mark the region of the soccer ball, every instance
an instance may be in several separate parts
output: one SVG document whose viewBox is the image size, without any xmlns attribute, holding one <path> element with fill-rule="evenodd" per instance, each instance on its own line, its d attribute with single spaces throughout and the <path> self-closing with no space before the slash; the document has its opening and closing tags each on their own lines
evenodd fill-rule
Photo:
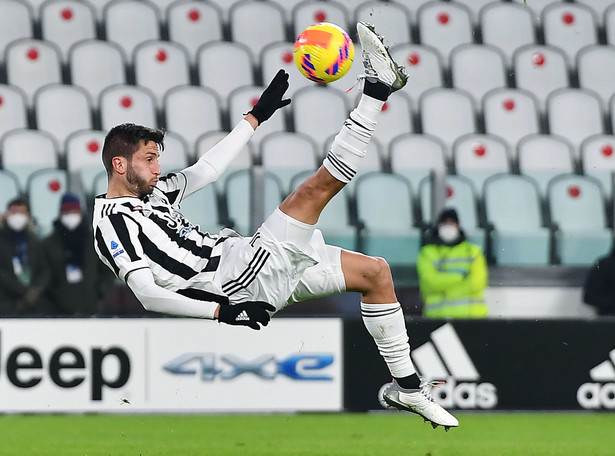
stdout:
<svg viewBox="0 0 615 456">
<path fill-rule="evenodd" d="M 354 54 L 354 45 L 348 34 L 337 25 L 329 23 L 318 23 L 307 28 L 298 36 L 294 46 L 294 60 L 299 70 L 306 78 L 319 83 L 327 83 L 337 80 L 346 74 L 352 65 Z"/>
</svg>

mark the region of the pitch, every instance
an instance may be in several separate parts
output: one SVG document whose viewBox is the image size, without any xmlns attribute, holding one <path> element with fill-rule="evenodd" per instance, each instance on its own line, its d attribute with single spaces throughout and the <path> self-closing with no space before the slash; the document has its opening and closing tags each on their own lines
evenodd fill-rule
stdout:
<svg viewBox="0 0 615 456">
<path fill-rule="evenodd" d="M 525 414 L 459 414 L 461 426 L 446 433 L 440 428 L 433 430 L 416 417 L 403 413 L 380 413 L 374 414 L 228 415 L 164 415 L 152 416 L 130 415 L 81 415 L 77 416 L 47 415 L 0 416 L 0 430 L 2 434 L 1 454 L 5 456 L 42 455 L 80 456 L 161 455 L 199 456 L 204 455 L 276 455 L 334 456 L 357 455 L 476 456 L 481 455 L 498 456 L 539 455 L 544 456 L 613 455 L 614 414 L 563 414 L 547 413 Z"/>
</svg>

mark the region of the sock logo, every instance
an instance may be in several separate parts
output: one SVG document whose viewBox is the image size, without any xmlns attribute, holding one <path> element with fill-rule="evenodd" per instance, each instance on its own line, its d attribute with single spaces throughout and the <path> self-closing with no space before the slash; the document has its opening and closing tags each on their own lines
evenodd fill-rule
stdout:
<svg viewBox="0 0 615 456">
<path fill-rule="evenodd" d="M 603 407 L 607 409 L 615 409 L 615 348 L 609 352 L 609 358 L 596 366 L 589 371 L 590 378 L 594 381 L 582 384 L 577 391 L 577 400 L 580 406 L 586 409 L 599 409 Z"/>
<path fill-rule="evenodd" d="M 445 384 L 432 390 L 432 395 L 437 402 L 444 407 L 470 409 L 492 409 L 498 404 L 497 388 L 491 383 L 479 382 L 480 375 L 451 323 L 447 323 L 431 333 L 430 341 L 412 350 L 411 355 L 416 368 L 426 380 L 438 380 L 445 381 Z"/>
</svg>

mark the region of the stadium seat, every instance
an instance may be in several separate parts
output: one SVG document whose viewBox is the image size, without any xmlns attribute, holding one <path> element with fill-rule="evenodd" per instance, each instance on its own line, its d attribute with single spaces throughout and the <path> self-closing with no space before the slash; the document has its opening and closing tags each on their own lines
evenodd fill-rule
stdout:
<svg viewBox="0 0 615 456">
<path fill-rule="evenodd" d="M 286 40 L 286 30 L 284 13 L 282 8 L 277 4 L 270 2 L 252 2 L 240 2 L 233 5 L 229 12 L 229 25 L 232 41 L 245 45 L 250 51 L 254 60 L 258 59 L 263 48 L 269 44 Z"/>
<path fill-rule="evenodd" d="M 507 174 L 503 174 L 488 179 L 485 183 L 483 193 L 486 219 L 492 228 L 491 237 L 492 247 L 490 251 L 498 265 L 547 265 L 550 260 L 550 251 L 549 230 L 544 226 L 538 189 L 535 183 L 529 177 Z"/>
<path fill-rule="evenodd" d="M 473 96 L 475 103 L 480 104 L 483 97 L 489 90 L 506 87 L 507 83 L 507 73 L 503 54 L 494 47 L 488 45 L 468 44 L 455 47 L 451 52 L 450 57 L 450 67 L 452 82 L 454 87 L 465 91 Z"/>
<path fill-rule="evenodd" d="M 86 91 L 76 86 L 55 84 L 51 84 L 43 87 L 36 92 L 34 100 L 35 117 L 38 129 L 50 133 L 57 141 L 62 150 L 67 137 L 76 131 L 93 128 L 92 115 L 92 107 L 90 99 Z"/>
<path fill-rule="evenodd" d="M 532 94 L 522 89 L 500 88 L 488 92 L 483 98 L 482 108 L 486 133 L 498 136 L 506 141 L 511 151 L 515 151 L 519 141 L 524 137 L 531 134 L 536 134 L 540 132 L 540 121 L 537 103 Z"/>
<path fill-rule="evenodd" d="M 195 86 L 181 86 L 169 90 L 166 94 L 164 100 L 165 125 L 167 130 L 178 134 L 187 141 L 191 157 L 194 157 L 194 153 L 196 142 L 200 136 L 209 131 L 219 131 L 222 127 L 222 120 L 219 96 L 211 89 Z"/>
<path fill-rule="evenodd" d="M 575 0 L 575 3 L 581 4 L 591 8 L 597 21 L 599 27 L 604 26 L 604 21 L 605 13 L 609 6 L 613 5 L 613 0 Z"/>
<path fill-rule="evenodd" d="M 160 22 L 158 10 L 155 5 L 147 0 L 114 0 L 105 7 L 104 14 L 104 22 L 106 35 L 106 39 L 119 45 L 122 49 L 129 60 L 131 60 L 134 49 L 141 43 L 151 40 L 156 40 L 160 39 Z"/>
<path fill-rule="evenodd" d="M 405 86 L 403 90 L 405 94 L 410 96 L 415 103 L 417 103 L 421 95 L 429 89 L 444 86 L 443 71 L 443 66 L 439 54 L 436 50 L 425 45 L 411 44 L 402 44 L 392 47 L 390 50 L 391 55 L 396 62 L 405 66 L 411 75 L 412 83 Z"/>
<path fill-rule="evenodd" d="M 411 19 L 406 8 L 395 3 L 385 3 L 381 1 L 375 0 L 363 3 L 356 8 L 355 13 L 355 23 L 359 21 L 363 21 L 374 25 L 379 33 L 383 35 L 385 44 L 389 46 L 394 46 L 400 44 L 412 43 L 411 31 L 410 29 Z"/>
<path fill-rule="evenodd" d="M 251 217 L 253 214 L 251 208 L 252 195 L 251 188 L 252 171 L 248 169 L 235 172 L 229 175 L 225 182 L 224 192 L 229 219 L 234 229 L 242 235 L 247 236 L 252 234 L 252 228 L 258 227 L 251 227 Z M 283 191 L 280 183 L 274 175 L 265 172 L 264 177 L 264 218 L 272 213 L 279 205 L 282 201 L 283 195 Z"/>
<path fill-rule="evenodd" d="M 313 86 L 315 83 L 304 77 L 297 69 L 294 59 L 294 44 L 290 42 L 277 42 L 266 46 L 261 53 L 260 64 L 263 84 L 268 84 L 280 69 L 284 69 L 289 75 L 289 87 L 286 93 L 291 99 L 296 91 L 304 87 Z"/>
<path fill-rule="evenodd" d="M 42 5 L 46 0 L 24 0 L 23 3 L 27 4 L 32 14 L 32 18 L 36 21 L 38 22 L 40 9 Z"/>
<path fill-rule="evenodd" d="M 486 246 L 486 234 L 485 230 L 479 226 L 478 203 L 478 199 L 475 187 L 470 180 L 462 176 L 449 175 L 446 178 L 445 200 L 444 207 L 449 208 L 454 208 L 457 212 L 461 229 L 463 230 L 468 240 L 485 250 Z M 419 195 L 423 226 L 432 226 L 433 222 L 432 206 L 431 202 L 432 198 L 432 181 L 429 177 L 425 177 L 419 184 Z"/>
<path fill-rule="evenodd" d="M 235 126 L 240 120 L 244 118 L 244 114 L 247 112 L 255 105 L 265 88 L 258 86 L 243 86 L 232 91 L 228 98 L 228 111 L 231 127 Z M 286 131 L 285 113 L 285 109 L 276 113 L 266 122 L 259 126 L 253 135 L 250 140 L 257 148 L 261 140 L 271 133 L 275 132 Z"/>
<path fill-rule="evenodd" d="M 345 95 L 339 90 L 329 87 L 312 86 L 301 89 L 296 92 L 291 105 L 293 121 L 294 121 L 295 131 L 303 133 L 313 138 L 322 151 L 326 140 L 332 135 L 338 133 L 347 117 L 349 112 Z M 326 105 L 326 109 L 322 108 Z"/>
<path fill-rule="evenodd" d="M 465 134 L 477 132 L 477 124 L 474 105 L 470 95 L 458 89 L 440 88 L 435 88 L 427 91 L 422 95 L 419 101 L 422 132 L 435 136 L 442 140 L 447 148 L 447 157 L 452 157 L 452 147 L 454 142 Z"/>
<path fill-rule="evenodd" d="M 577 55 L 577 62 L 576 66 L 580 88 L 591 90 L 599 95 L 605 106 L 615 92 L 615 80 L 610 75 L 615 73 L 615 50 L 612 46 L 600 45 L 590 45 L 580 50 Z"/>
<path fill-rule="evenodd" d="M 350 22 L 352 22 L 352 18 L 354 13 L 358 8 L 360 6 L 364 3 L 371 1 L 372 0 L 335 0 L 340 4 L 345 8 L 346 8 L 347 12 Z"/>
<path fill-rule="evenodd" d="M 2 192 L 0 192 L 0 211 L 4 213 L 10 201 L 16 198 L 23 193 L 25 189 L 21 190 L 17 177 L 13 173 L 9 171 L 4 169 L 0 169 L 0 188 L 2 188 Z"/>
<path fill-rule="evenodd" d="M 134 86 L 126 85 L 114 85 L 102 91 L 99 100 L 101 123 L 102 129 L 106 131 L 119 124 L 129 122 L 147 126 L 152 128 L 157 126 L 155 102 L 154 96 L 146 89 Z"/>
<path fill-rule="evenodd" d="M 564 175 L 553 179 L 548 188 L 547 199 L 552 221 L 555 225 L 555 235 L 556 255 L 562 264 L 587 265 L 594 263 L 596 259 L 612 249 L 612 232 L 607 227 L 604 195 L 600 186 L 599 182 L 588 176 L 570 175 Z"/>
<path fill-rule="evenodd" d="M 319 164 L 320 160 L 320 154 L 314 141 L 308 136 L 300 133 L 284 132 L 277 132 L 267 135 L 260 143 L 260 148 L 259 157 L 263 167 L 269 172 L 277 176 L 281 183 L 285 194 L 290 193 L 291 189 L 291 183 L 293 177 L 306 171 L 314 172 Z"/>
<path fill-rule="evenodd" d="M 596 94 L 584 89 L 574 89 L 562 88 L 552 93 L 547 100 L 547 116 L 549 132 L 560 136 L 571 142 L 576 153 L 575 159 L 579 158 L 579 148 L 583 140 L 592 135 L 604 132 L 603 115 L 603 108 L 600 100 Z"/>
<path fill-rule="evenodd" d="M 615 136 L 600 134 L 591 136 L 583 141 L 581 145 L 581 161 L 583 174 L 590 176 L 597 180 L 601 183 L 603 191 L 607 197 L 607 200 L 612 201 L 615 195 L 615 183 L 613 175 L 615 171 Z"/>
<path fill-rule="evenodd" d="M 62 82 L 60 50 L 51 43 L 39 40 L 29 39 L 21 39 L 13 42 L 7 46 L 5 53 L 5 63 L 8 83 L 16 86 L 23 90 L 28 98 L 28 102 L 32 104 L 34 93 L 44 85 Z"/>
<path fill-rule="evenodd" d="M 536 43 L 536 30 L 535 23 L 529 10 L 517 4 L 513 3 L 492 2 L 485 6 L 480 13 L 480 27 L 482 35 L 482 43 L 494 46 L 503 52 L 506 58 L 507 66 L 511 65 L 514 52 L 522 46 Z"/>
<path fill-rule="evenodd" d="M 28 127 L 27 108 L 27 103 L 25 94 L 19 89 L 13 86 L 0 84 L 0 141 L 4 134 L 12 130 L 26 128 Z"/>
<path fill-rule="evenodd" d="M 205 2 L 194 0 L 180 0 L 172 3 L 167 10 L 166 19 L 170 41 L 181 44 L 188 51 L 191 61 L 195 64 L 197 55 L 198 48 L 204 44 L 223 40 L 223 32 L 222 13 L 218 7 L 210 2 Z"/>
<path fill-rule="evenodd" d="M 324 2 L 320 0 L 299 0 L 292 10 L 292 21 L 289 23 L 293 24 L 293 38 L 295 38 L 307 27 L 319 22 L 327 22 L 337 24 L 352 35 L 355 32 L 347 20 L 346 10 L 342 5 L 335 1 L 330 1 Z M 277 4 L 286 3 L 287 0 L 282 0 Z"/>
<path fill-rule="evenodd" d="M 480 15 L 483 8 L 489 5 L 494 3 L 494 0 L 473 0 L 471 1 L 461 2 L 469 9 L 474 24 L 479 26 L 480 20 Z"/>
<path fill-rule="evenodd" d="M 420 7 L 425 4 L 430 2 L 432 0 L 392 0 L 393 3 L 397 3 L 405 7 L 408 12 L 415 18 Z"/>
<path fill-rule="evenodd" d="M 254 85 L 253 64 L 250 51 L 244 44 L 223 41 L 205 44 L 198 49 L 197 65 L 201 86 L 208 87 L 214 90 L 220 96 L 223 109 L 226 109 L 228 96 L 234 90 L 245 85 Z"/>
<path fill-rule="evenodd" d="M 4 50 L 12 42 L 21 39 L 33 38 L 33 24 L 32 13 L 27 3 L 15 0 L 0 1 L 0 50 Z M 4 52 L 0 52 L 0 62 L 4 61 Z"/>
<path fill-rule="evenodd" d="M 554 3 L 560 3 L 562 0 L 529 0 L 531 1 L 523 0 L 512 0 L 513 3 L 521 4 L 524 8 L 529 9 L 532 13 L 536 21 L 540 20 L 543 10 L 548 6 Z"/>
<path fill-rule="evenodd" d="M 85 40 L 73 45 L 69 52 L 69 66 L 71 83 L 82 88 L 88 92 L 94 105 L 98 106 L 99 96 L 103 90 L 114 85 L 126 83 L 125 57 L 120 47 L 111 42 L 99 40 Z"/>
<path fill-rule="evenodd" d="M 94 9 L 96 16 L 97 21 L 101 24 L 104 20 L 104 11 L 107 5 L 112 1 L 114 0 L 88 0 L 88 2 Z"/>
<path fill-rule="evenodd" d="M 330 200 L 320 215 L 316 226 L 322 233 L 326 243 L 345 249 L 357 251 L 357 228 L 352 222 L 357 216 L 352 213 L 350 192 L 343 190 Z M 299 174 L 294 177 L 291 182 L 291 189 L 294 190 L 307 178 L 313 174 L 313 169 Z"/>
<path fill-rule="evenodd" d="M 545 110 L 547 96 L 552 92 L 557 89 L 569 86 L 569 79 L 568 68 L 565 55 L 561 50 L 551 47 L 540 45 L 528 45 L 520 48 L 516 51 L 513 57 L 513 69 L 515 77 L 516 87 L 527 90 L 535 96 L 538 102 L 538 106 L 541 111 Z"/>
<path fill-rule="evenodd" d="M 562 50 L 568 58 L 569 65 L 574 65 L 577 53 L 581 48 L 598 43 L 597 24 L 593 11 L 588 6 L 577 4 L 555 3 L 544 8 L 542 15 L 542 23 L 544 34 L 545 44 L 556 47 Z"/>
<path fill-rule="evenodd" d="M 378 119 L 378 124 L 374 133 L 373 137 L 386 149 L 393 138 L 401 134 L 413 132 L 413 105 L 409 97 L 408 98 L 402 91 L 389 98 L 384 104 L 380 115 Z"/>
<path fill-rule="evenodd" d="M 56 168 L 59 164 L 59 156 L 56 142 L 52 136 L 42 131 L 30 130 L 14 130 L 4 135 L 0 144 L 0 150 L 2 154 L 2 160 L 3 168 L 13 173 L 17 178 L 21 189 L 26 190 L 28 177 L 36 171 L 47 168 Z"/>
<path fill-rule="evenodd" d="M 167 91 L 173 88 L 190 84 L 189 59 L 187 52 L 180 44 L 163 41 L 147 41 L 135 47 L 133 60 L 136 84 L 149 90 L 155 95 L 158 106 L 162 106 L 163 98 Z"/>
<path fill-rule="evenodd" d="M 93 130 L 85 130 L 74 133 L 67 138 L 65 150 L 66 159 L 66 168 L 69 174 L 71 188 L 76 188 L 76 182 L 87 197 L 94 197 L 94 182 L 96 177 L 99 173 L 104 172 L 104 167 L 102 161 L 102 148 L 104 143 L 105 133 L 101 131 Z"/>
<path fill-rule="evenodd" d="M 293 16 L 295 8 L 300 4 L 305 2 L 305 0 L 270 0 L 271 2 L 276 4 L 283 10 L 284 16 L 286 23 L 292 27 L 293 23 Z M 324 20 L 320 21 L 316 20 L 311 23 L 330 21 Z M 332 21 L 330 22 L 337 23 Z M 311 1 L 313 0 L 306 0 Z"/>
<path fill-rule="evenodd" d="M 58 217 L 61 198 L 69 189 L 67 172 L 62 169 L 42 169 L 32 174 L 28 180 L 27 187 L 27 192 L 29 197 L 30 211 L 36 227 L 36 233 L 41 237 L 47 236 L 51 231 L 53 227 L 53 223 Z"/>
<path fill-rule="evenodd" d="M 610 5 L 612 6 L 608 7 L 604 14 L 604 26 L 606 38 L 606 44 L 611 45 L 615 45 L 615 5 Z"/>
<path fill-rule="evenodd" d="M 415 222 L 412 190 L 409 183 L 402 176 L 378 172 L 372 172 L 359 177 L 356 182 L 356 196 L 357 216 L 361 226 L 359 244 L 360 251 L 368 255 L 383 257 L 393 266 L 414 265 L 420 248 L 420 229 L 415 226 Z"/>
<path fill-rule="evenodd" d="M 219 206 L 217 187 L 214 182 L 197 191 L 188 196 L 180 202 L 180 207 L 179 212 L 185 216 L 191 223 L 198 225 L 201 232 L 217 233 L 225 226 L 222 222 L 223 218 Z"/>
<path fill-rule="evenodd" d="M 388 160 L 392 172 L 403 176 L 411 183 L 413 190 L 418 191 L 418 187 L 421 181 L 433 171 L 444 174 L 447 168 L 445 150 L 445 146 L 438 138 L 425 134 L 414 134 L 406 133 L 395 137 L 391 142 L 388 149 L 389 153 Z"/>
<path fill-rule="evenodd" d="M 219 8 L 222 13 L 223 24 L 228 24 L 229 18 L 229 12 L 232 7 L 237 3 L 244 0 L 208 0 L 208 3 L 214 4 Z"/>
<path fill-rule="evenodd" d="M 70 47 L 77 42 L 96 38 L 96 17 L 94 9 L 86 2 L 74 0 L 48 0 L 41 6 L 40 15 L 40 22 L 42 37 L 45 40 L 55 43 L 60 50 L 64 61 L 67 61 Z"/>
<path fill-rule="evenodd" d="M 217 179 L 216 184 L 218 189 L 224 189 L 226 178 L 230 175 L 237 171 L 248 169 L 252 166 L 254 154 L 252 143 L 247 143 L 229 165 L 226 171 Z M 196 142 L 196 160 L 200 158 L 228 134 L 228 132 L 222 131 L 204 133 Z"/>
<path fill-rule="evenodd" d="M 439 52 L 445 63 L 448 63 L 449 56 L 452 49 L 458 45 L 473 42 L 471 11 L 463 4 L 459 3 L 447 3 L 439 1 L 432 1 L 419 8 L 417 15 L 417 20 L 421 44 L 425 44 L 433 47 Z"/>
<path fill-rule="evenodd" d="M 166 174 L 172 172 L 176 172 L 184 169 L 191 164 L 189 159 L 188 146 L 185 140 L 175 133 L 167 132 L 164 139 L 164 150 L 160 153 L 159 162 L 162 170 L 162 174 Z"/>
<path fill-rule="evenodd" d="M 458 175 L 464 176 L 470 180 L 478 191 L 481 191 L 484 183 L 487 178 L 497 174 L 510 172 L 511 168 L 510 163 L 510 152 L 505 142 L 501 139 L 495 136 L 480 134 L 469 134 L 463 136 L 456 140 L 453 146 L 453 154 L 455 170 Z"/>
<path fill-rule="evenodd" d="M 554 177 L 563 174 L 572 173 L 575 168 L 574 158 L 572 145 L 564 139 L 554 135 L 538 134 L 534 134 L 521 139 L 518 145 L 517 154 L 518 165 L 520 173 L 533 179 L 537 184 L 542 196 L 545 196 L 548 184 Z"/>
</svg>

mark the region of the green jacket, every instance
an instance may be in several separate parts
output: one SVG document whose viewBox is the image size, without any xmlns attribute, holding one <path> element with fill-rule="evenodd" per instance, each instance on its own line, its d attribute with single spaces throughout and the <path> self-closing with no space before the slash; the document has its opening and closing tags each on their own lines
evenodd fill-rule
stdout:
<svg viewBox="0 0 615 456">
<path fill-rule="evenodd" d="M 438 318 L 485 318 L 488 313 L 488 308 L 484 300 L 484 291 L 488 284 L 488 272 L 485 257 L 479 247 L 467 241 L 464 236 L 460 242 L 454 245 L 443 244 L 438 238 L 422 247 L 417 262 L 417 268 L 420 290 L 424 304 L 423 315 L 427 317 Z"/>
</svg>

